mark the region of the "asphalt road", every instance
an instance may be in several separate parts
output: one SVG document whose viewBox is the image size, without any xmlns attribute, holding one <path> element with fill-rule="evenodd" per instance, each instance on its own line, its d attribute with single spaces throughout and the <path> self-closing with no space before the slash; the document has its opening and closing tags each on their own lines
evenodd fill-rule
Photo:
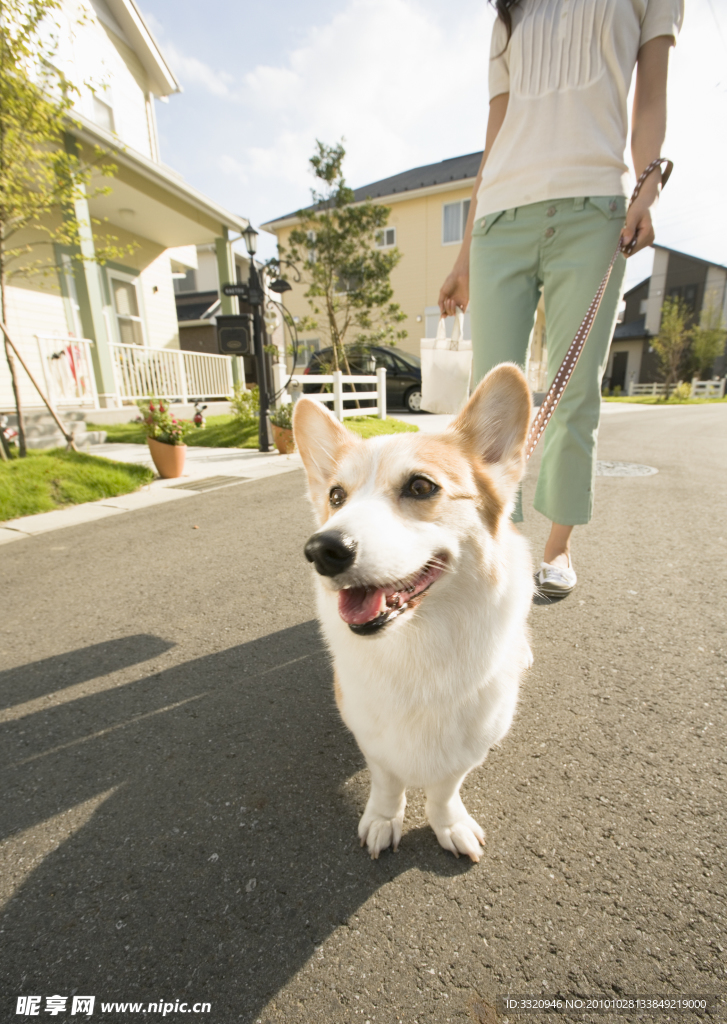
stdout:
<svg viewBox="0 0 727 1024">
<path fill-rule="evenodd" d="M 566 601 L 532 608 L 534 667 L 526 679 L 513 731 L 466 784 L 466 804 L 488 832 L 486 853 L 478 866 L 443 852 L 425 822 L 421 797 L 412 793 L 400 851 L 372 862 L 356 844 L 356 824 L 368 790 L 362 758 L 334 709 L 330 667 L 313 618 L 309 570 L 301 551 L 311 525 L 300 471 L 21 541 L 3 547 L 0 697 L 0 1021 L 15 1021 L 18 995 L 41 995 L 40 1019 L 81 1020 L 44 1010 L 46 996 L 96 995 L 93 1020 L 143 1020 L 139 1014 L 101 1013 L 100 1002 L 211 1002 L 208 1022 L 432 1024 L 554 1020 L 496 1010 L 498 996 L 721 996 L 709 1020 L 726 1021 L 725 802 L 727 405 L 627 412 L 604 419 L 599 457 L 656 466 L 657 476 L 598 479 L 596 518 L 574 541 L 579 587 Z M 524 528 L 539 555 L 547 524 L 531 511 Z M 673 1011 L 646 1014 L 643 1020 L 688 1022 L 704 1017 Z M 567 1014 L 568 1020 L 639 1020 L 637 1012 L 619 1015 Z"/>
</svg>

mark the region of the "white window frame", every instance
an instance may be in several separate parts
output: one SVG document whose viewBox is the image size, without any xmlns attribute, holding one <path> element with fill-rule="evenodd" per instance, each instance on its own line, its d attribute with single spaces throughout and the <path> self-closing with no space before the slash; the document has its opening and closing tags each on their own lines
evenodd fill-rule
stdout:
<svg viewBox="0 0 727 1024">
<path fill-rule="evenodd" d="M 137 317 L 122 315 L 123 317 L 140 323 L 142 338 L 142 347 L 148 347 L 148 340 L 141 291 L 139 285 L 140 281 L 139 277 L 113 269 L 107 268 L 107 273 L 111 303 L 111 310 L 113 314 L 116 338 L 119 344 L 123 344 L 119 324 L 120 315 L 117 310 L 112 280 L 118 280 L 133 285 L 136 294 L 137 308 L 139 312 Z"/>
<path fill-rule="evenodd" d="M 111 95 L 106 90 L 102 97 L 97 91 L 93 91 L 92 94 L 91 104 L 94 124 L 106 131 L 110 131 L 111 134 L 117 134 L 115 113 Z M 107 110 L 108 112 L 111 125 L 110 129 L 98 119 L 97 103 Z"/>
<path fill-rule="evenodd" d="M 461 243 L 464 237 L 464 232 L 469 212 L 471 199 L 463 199 L 456 201 L 442 204 L 442 245 L 447 246 Z M 459 237 L 453 239 L 445 240 L 445 210 L 458 205 L 460 212 L 460 230 Z"/>
<path fill-rule="evenodd" d="M 376 244 L 377 248 L 384 249 L 395 247 L 397 243 L 396 236 L 396 227 L 391 225 L 379 229 L 376 233 Z M 386 237 L 390 231 L 392 234 L 392 241 L 386 241 Z M 379 241 L 380 236 L 383 236 L 383 241 Z"/>
</svg>

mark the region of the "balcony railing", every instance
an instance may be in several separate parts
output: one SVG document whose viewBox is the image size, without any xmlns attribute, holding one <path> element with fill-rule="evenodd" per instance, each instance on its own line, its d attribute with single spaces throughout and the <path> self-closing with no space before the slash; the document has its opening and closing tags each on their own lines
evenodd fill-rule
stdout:
<svg viewBox="0 0 727 1024">
<path fill-rule="evenodd" d="M 48 398 L 54 407 L 71 406 L 82 406 L 95 409 L 99 408 L 98 397 L 91 354 L 92 340 L 46 335 L 36 335 L 37 342 Z"/>
<path fill-rule="evenodd" d="M 179 399 L 184 403 L 200 399 L 225 398 L 233 393 L 232 361 L 228 356 L 169 349 L 152 349 L 135 345 L 111 344 L 111 348 L 118 400 L 122 401 L 163 397 L 169 399 Z"/>
</svg>

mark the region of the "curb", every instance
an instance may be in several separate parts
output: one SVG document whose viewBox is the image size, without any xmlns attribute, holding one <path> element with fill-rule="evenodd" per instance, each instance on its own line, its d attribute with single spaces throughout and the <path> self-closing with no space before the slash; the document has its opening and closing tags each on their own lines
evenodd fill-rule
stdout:
<svg viewBox="0 0 727 1024">
<path fill-rule="evenodd" d="M 44 534 L 55 530 L 78 525 L 153 506 L 196 496 L 203 493 L 279 475 L 302 468 L 302 461 L 297 454 L 284 456 L 264 454 L 249 449 L 241 456 L 216 465 L 207 462 L 191 466 L 192 472 L 179 479 L 167 480 L 156 479 L 135 492 L 9 520 L 0 524 L 0 545 Z M 99 444 L 92 453 L 113 459 L 115 454 L 101 450 L 109 446 Z M 141 461 L 133 458 L 124 461 Z"/>
</svg>

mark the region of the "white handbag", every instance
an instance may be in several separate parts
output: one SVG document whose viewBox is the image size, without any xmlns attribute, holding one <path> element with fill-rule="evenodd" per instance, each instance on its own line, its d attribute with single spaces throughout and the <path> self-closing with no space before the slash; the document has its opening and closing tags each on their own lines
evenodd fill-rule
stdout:
<svg viewBox="0 0 727 1024">
<path fill-rule="evenodd" d="M 421 340 L 422 409 L 431 413 L 452 414 L 459 412 L 469 396 L 472 362 L 472 341 L 463 339 L 463 312 L 457 311 L 451 339 L 447 338 L 445 317 L 439 320 L 436 338 L 425 338 Z"/>
</svg>

